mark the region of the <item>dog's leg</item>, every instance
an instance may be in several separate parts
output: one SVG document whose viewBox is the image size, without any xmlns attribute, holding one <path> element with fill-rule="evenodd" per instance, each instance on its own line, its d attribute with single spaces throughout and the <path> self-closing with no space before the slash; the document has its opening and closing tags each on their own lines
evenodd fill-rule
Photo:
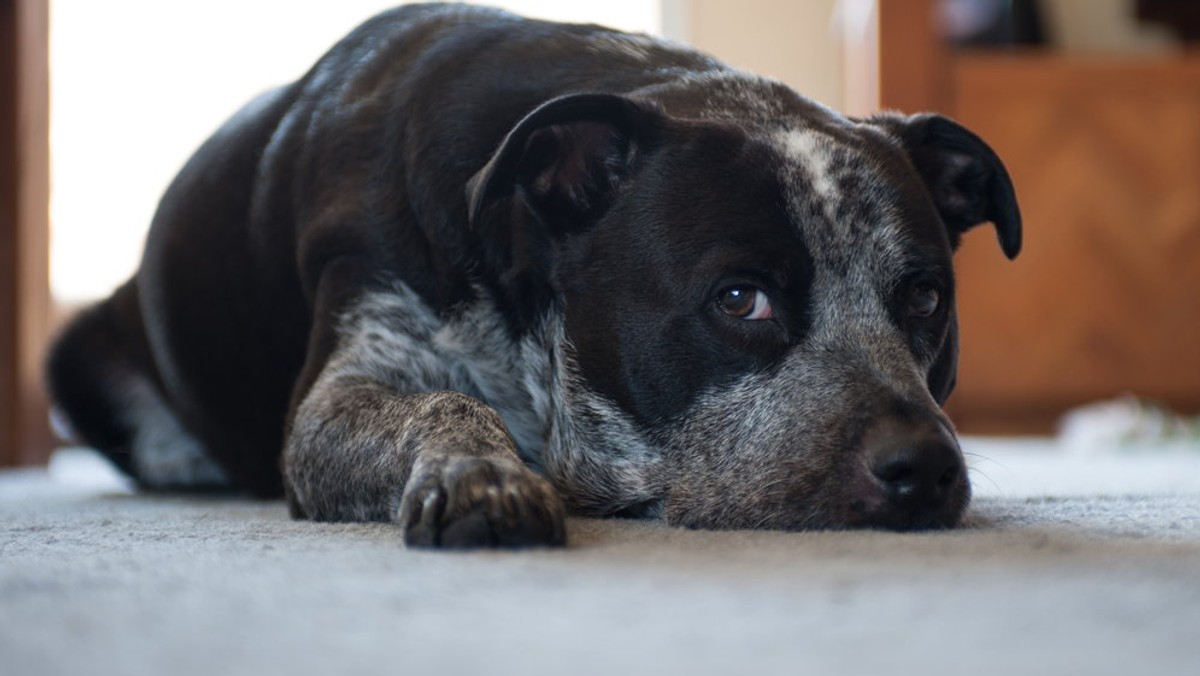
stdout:
<svg viewBox="0 0 1200 676">
<path fill-rule="evenodd" d="M 390 386 L 359 376 L 340 376 L 320 383 L 299 410 L 287 448 L 287 472 L 293 500 L 307 517 L 322 520 L 391 520 L 401 525 L 408 545 L 453 547 L 514 546 L 564 543 L 562 502 L 550 484 L 523 465 L 499 415 L 476 399 L 454 392 L 402 395 Z"/>
<path fill-rule="evenodd" d="M 112 297 L 78 314 L 57 339 L 47 359 L 47 381 L 57 412 L 64 419 L 70 441 L 82 442 L 100 451 L 143 488 L 168 490 L 228 488 L 229 482 L 224 471 L 207 456 L 201 443 L 188 431 L 162 392 L 145 338 L 139 309 L 137 285 L 131 281 L 122 286 Z"/>
<path fill-rule="evenodd" d="M 565 542 L 563 502 L 550 483 L 530 470 L 518 457 L 516 445 L 499 414 L 478 399 L 450 390 L 450 367 L 440 358 L 432 337 L 436 322 L 415 297 L 397 298 L 402 291 L 376 294 L 342 315 L 336 348 L 320 369 L 312 386 L 295 407 L 285 451 L 285 469 L 292 509 L 297 515 L 319 520 L 390 520 L 402 526 L 406 543 L 415 546 L 463 547 L 557 545 Z"/>
</svg>

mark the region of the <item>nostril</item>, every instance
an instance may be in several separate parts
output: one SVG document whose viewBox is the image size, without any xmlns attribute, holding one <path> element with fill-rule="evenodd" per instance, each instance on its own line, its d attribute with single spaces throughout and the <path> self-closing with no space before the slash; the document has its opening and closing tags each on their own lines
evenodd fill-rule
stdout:
<svg viewBox="0 0 1200 676">
<path fill-rule="evenodd" d="M 895 457 L 878 465 L 872 469 L 874 474 L 889 490 L 902 494 L 906 494 L 911 492 L 916 481 L 916 471 L 912 463 L 906 459 Z"/>
<path fill-rule="evenodd" d="M 937 445 L 930 447 L 903 447 L 880 453 L 870 470 L 890 495 L 897 500 L 934 503 L 941 502 L 953 488 L 961 474 L 961 464 L 952 448 Z"/>
<path fill-rule="evenodd" d="M 873 470 L 876 477 L 886 484 L 896 483 L 904 481 L 911 477 L 913 470 L 909 463 L 901 460 L 893 460 L 877 467 Z"/>
<path fill-rule="evenodd" d="M 904 459 L 895 458 L 880 464 L 873 468 L 873 473 L 889 494 L 896 498 L 907 499 L 917 490 L 920 483 L 917 470 L 911 462 Z"/>
<path fill-rule="evenodd" d="M 938 480 L 937 485 L 939 489 L 946 490 L 952 487 L 958 479 L 961 473 L 961 467 L 959 463 L 955 462 L 954 464 L 946 468 L 942 475 Z"/>
</svg>

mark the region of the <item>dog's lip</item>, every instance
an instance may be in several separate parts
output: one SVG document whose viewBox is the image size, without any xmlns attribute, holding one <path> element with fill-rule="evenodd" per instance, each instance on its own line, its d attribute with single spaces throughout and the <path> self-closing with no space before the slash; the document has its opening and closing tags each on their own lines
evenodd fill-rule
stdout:
<svg viewBox="0 0 1200 676">
<path fill-rule="evenodd" d="M 969 505 L 971 492 L 969 477 L 964 464 L 959 476 L 959 485 L 953 489 L 942 504 L 932 508 L 914 509 L 904 509 L 892 503 L 868 468 L 864 465 L 854 481 L 847 484 L 847 497 L 844 507 L 832 516 L 833 528 L 858 529 L 879 529 L 904 532 L 915 531 L 942 530 L 957 527 L 962 521 Z"/>
<path fill-rule="evenodd" d="M 955 528 L 960 524 L 966 511 L 965 507 L 961 509 L 942 508 L 934 512 L 907 512 L 889 509 L 885 507 L 879 510 L 864 510 L 853 518 L 844 520 L 842 528 L 851 529 L 874 529 L 901 532 L 944 530 Z"/>
</svg>

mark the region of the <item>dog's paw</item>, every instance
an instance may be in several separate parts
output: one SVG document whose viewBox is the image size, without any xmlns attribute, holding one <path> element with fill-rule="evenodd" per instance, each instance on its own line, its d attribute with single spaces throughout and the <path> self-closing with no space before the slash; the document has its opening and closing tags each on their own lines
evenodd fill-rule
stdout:
<svg viewBox="0 0 1200 676">
<path fill-rule="evenodd" d="M 412 547 L 472 548 L 499 547 L 561 546 L 565 543 L 565 510 L 562 500 L 550 483 L 519 463 L 480 458 L 452 458 L 417 463 L 403 493 L 398 518 L 403 528 L 405 544 Z"/>
</svg>

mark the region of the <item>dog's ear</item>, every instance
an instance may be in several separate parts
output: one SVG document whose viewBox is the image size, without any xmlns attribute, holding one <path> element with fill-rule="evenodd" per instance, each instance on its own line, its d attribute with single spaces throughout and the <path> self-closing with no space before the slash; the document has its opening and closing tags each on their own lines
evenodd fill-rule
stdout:
<svg viewBox="0 0 1200 676">
<path fill-rule="evenodd" d="M 654 109 L 613 94 L 576 94 L 553 99 L 528 114 L 507 135 L 486 165 L 469 180 L 466 190 L 469 223 L 481 242 L 478 263 L 498 282 L 498 302 L 506 304 L 521 325 L 530 326 L 554 298 L 549 278 L 554 240 L 592 225 L 607 209 L 657 134 L 663 115 Z"/>
<path fill-rule="evenodd" d="M 557 230 L 568 230 L 594 219 L 608 207 L 617 190 L 632 169 L 635 159 L 653 131 L 656 112 L 627 98 L 605 94 L 576 94 L 553 99 L 531 112 L 510 131 L 490 160 L 467 184 L 467 195 L 470 223 L 476 228 L 487 206 L 505 197 L 514 197 L 534 212 L 545 225 Z"/>
<path fill-rule="evenodd" d="M 991 148 L 975 134 L 948 118 L 933 114 L 919 114 L 908 117 L 882 115 L 869 120 L 890 129 L 899 136 L 913 164 L 922 178 L 948 230 L 952 245 L 957 248 L 962 233 L 984 222 L 991 222 L 996 230 L 1001 249 L 1008 258 L 1015 258 L 1021 249 L 1022 233 L 1021 218 L 1012 183 L 1004 166 Z"/>
</svg>

